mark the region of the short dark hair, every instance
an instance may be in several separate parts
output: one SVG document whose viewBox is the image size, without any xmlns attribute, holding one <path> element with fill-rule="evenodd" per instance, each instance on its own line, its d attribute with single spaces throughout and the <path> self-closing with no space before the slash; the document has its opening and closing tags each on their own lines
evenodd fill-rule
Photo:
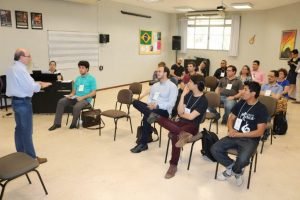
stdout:
<svg viewBox="0 0 300 200">
<path fill-rule="evenodd" d="M 158 67 L 165 67 L 166 65 L 166 63 L 162 61 L 158 63 Z"/>
<path fill-rule="evenodd" d="M 165 70 L 163 70 L 164 74 L 166 71 L 167 75 L 168 79 L 170 75 L 170 71 L 168 67 L 167 66 L 159 66 L 159 69 L 161 67 Z"/>
<path fill-rule="evenodd" d="M 261 87 L 259 83 L 254 81 L 246 81 L 245 83 L 244 81 L 244 86 L 248 86 L 248 87 L 250 91 L 251 92 L 255 92 L 255 98 L 257 99 L 259 97 L 260 93 Z"/>
<path fill-rule="evenodd" d="M 287 71 L 285 68 L 281 68 L 278 70 L 278 74 L 279 72 L 283 72 L 285 78 L 286 77 L 287 77 L 288 72 Z"/>
<path fill-rule="evenodd" d="M 228 68 L 226 69 L 231 68 L 232 68 L 232 71 L 236 73 L 237 69 L 234 65 L 230 65 L 226 67 Z"/>
<path fill-rule="evenodd" d="M 204 90 L 205 86 L 204 81 L 205 81 L 203 76 L 202 76 L 199 74 L 195 74 L 190 76 L 190 79 L 195 85 L 196 83 L 199 90 L 200 91 L 202 92 Z"/>
<path fill-rule="evenodd" d="M 54 63 L 56 67 L 56 61 L 53 61 L 53 60 L 49 62 L 49 66 L 51 63 Z"/>
<path fill-rule="evenodd" d="M 272 70 L 269 72 L 273 72 L 276 78 L 279 77 L 279 72 L 276 70 Z"/>
<path fill-rule="evenodd" d="M 79 61 L 78 66 L 78 67 L 83 66 L 87 69 L 89 69 L 89 67 L 90 65 L 88 61 Z"/>
<path fill-rule="evenodd" d="M 254 60 L 253 63 L 257 63 L 255 64 L 260 65 L 260 61 L 258 60 Z"/>
<path fill-rule="evenodd" d="M 195 71 L 198 71 L 199 69 L 197 65 L 196 66 L 195 62 L 191 61 L 187 64 L 189 65 L 193 65 L 193 66 L 195 69 Z"/>
<path fill-rule="evenodd" d="M 17 50 L 14 55 L 14 59 L 15 61 L 19 61 L 21 56 L 25 56 L 25 52 L 21 50 Z"/>
<path fill-rule="evenodd" d="M 293 49 L 295 50 L 292 50 L 293 55 L 294 54 L 298 54 L 298 50 L 297 49 Z"/>
</svg>

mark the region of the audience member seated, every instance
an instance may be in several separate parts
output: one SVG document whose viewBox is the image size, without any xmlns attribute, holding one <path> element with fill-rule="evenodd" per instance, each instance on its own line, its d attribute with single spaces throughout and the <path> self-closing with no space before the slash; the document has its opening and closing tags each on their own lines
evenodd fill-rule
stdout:
<svg viewBox="0 0 300 200">
<path fill-rule="evenodd" d="M 238 78 L 244 83 L 244 82 L 248 81 L 252 81 L 252 78 L 250 69 L 248 65 L 244 65 L 241 70 Z"/>
<path fill-rule="evenodd" d="M 297 76 L 297 71 L 296 69 L 298 64 L 300 64 L 300 58 L 298 56 L 298 51 L 299 50 L 295 49 L 291 52 L 291 58 L 288 62 L 288 64 L 290 68 L 287 77 L 288 82 L 289 80 L 290 86 L 289 96 L 291 99 L 295 99 L 296 82 Z"/>
<path fill-rule="evenodd" d="M 220 94 L 221 99 L 221 103 L 225 104 L 224 105 L 224 113 L 221 124 L 227 124 L 227 121 L 229 114 L 236 103 L 236 99 L 237 101 L 239 99 L 241 95 L 240 90 L 244 89 L 243 88 L 243 84 L 242 81 L 237 78 L 236 75 L 237 70 L 235 66 L 231 65 L 230 64 L 227 68 L 227 76 L 224 78 L 220 79 L 218 86 L 216 89 L 216 93 Z"/>
<path fill-rule="evenodd" d="M 227 62 L 226 60 L 222 60 L 220 66 L 221 64 L 220 68 L 219 68 L 215 71 L 214 76 L 219 80 L 222 78 L 226 77 L 227 73 L 226 75 L 227 63 Z"/>
<path fill-rule="evenodd" d="M 54 124 L 47 130 L 52 131 L 61 127 L 62 116 L 66 107 L 72 105 L 73 105 L 73 117 L 72 122 L 69 128 L 72 129 L 76 128 L 78 118 L 79 118 L 81 110 L 91 102 L 92 98 L 92 97 L 96 95 L 96 80 L 93 76 L 88 73 L 89 69 L 89 62 L 85 61 L 80 61 L 78 64 L 79 71 L 80 75 L 76 78 L 72 92 L 68 95 L 58 101 L 56 111 L 54 122 Z"/>
<path fill-rule="evenodd" d="M 49 71 L 48 69 L 49 73 L 53 74 L 57 74 L 57 80 L 63 80 L 63 78 L 61 74 L 61 72 L 56 69 L 56 62 L 54 61 L 50 61 L 49 64 Z"/>
<path fill-rule="evenodd" d="M 266 96 L 270 96 L 276 99 L 280 99 L 280 98 L 282 94 L 283 90 L 282 86 L 279 85 L 276 81 L 279 75 L 278 71 L 276 70 L 271 70 L 268 75 L 268 83 L 262 85 L 260 94 Z"/>
<path fill-rule="evenodd" d="M 252 77 L 252 80 L 257 82 L 261 85 L 265 83 L 265 76 L 264 72 L 259 69 L 260 65 L 260 61 L 256 60 L 254 60 L 252 64 L 252 69 L 251 73 Z"/>
<path fill-rule="evenodd" d="M 177 80 L 177 83 L 180 83 L 183 77 L 184 73 L 184 71 L 185 71 L 183 66 L 181 65 L 183 60 L 182 58 L 179 58 L 175 64 L 171 66 L 171 71 L 170 73 L 171 77 Z"/>
<path fill-rule="evenodd" d="M 198 67 L 199 71 L 199 74 L 204 77 L 206 77 L 208 75 L 207 70 L 207 62 L 203 60 L 199 65 Z"/>
<path fill-rule="evenodd" d="M 295 98 L 296 96 L 296 101 L 292 103 L 295 103 L 300 104 L 300 63 L 299 63 L 296 69 L 297 74 L 296 85 L 296 94 Z"/>
<path fill-rule="evenodd" d="M 282 85 L 283 90 L 282 95 L 281 93 L 282 97 L 289 98 L 288 96 L 289 88 L 289 81 L 286 79 L 287 75 L 287 70 L 283 68 L 281 68 L 278 70 L 279 74 L 277 81 L 277 82 L 281 87 Z"/>
<path fill-rule="evenodd" d="M 162 61 L 163 62 L 159 62 L 158 64 L 158 68 L 157 67 L 153 73 L 152 78 L 152 79 L 149 83 L 149 85 L 153 85 L 154 83 L 159 82 L 157 75 L 157 71 L 160 66 L 161 67 L 165 67 L 166 65 L 166 63 Z"/>
<path fill-rule="evenodd" d="M 228 129 L 228 135 L 217 142 L 212 146 L 211 151 L 212 154 L 216 160 L 216 161 L 226 167 L 226 170 L 217 176 L 217 180 L 224 181 L 234 175 L 236 183 L 240 187 L 243 183 L 243 172 L 244 168 L 248 165 L 251 157 L 255 152 L 259 143 L 260 138 L 263 134 L 265 130 L 268 116 L 267 110 L 265 106 L 257 100 L 260 92 L 260 85 L 256 82 L 245 82 L 244 89 L 242 92 L 242 100 L 237 103 L 233 108 L 229 117 L 227 125 Z M 237 157 L 235 161 L 227 155 L 227 149 L 236 149 L 238 153 Z"/>
<path fill-rule="evenodd" d="M 178 92 L 176 85 L 169 80 L 168 77 L 170 73 L 169 69 L 165 66 L 160 66 L 157 71 L 157 75 L 159 82 L 155 83 L 151 88 L 147 103 L 142 102 L 138 100 L 133 100 L 133 106 L 139 111 L 143 114 L 142 125 L 142 129 L 141 138 L 139 142 L 135 147 L 130 150 L 133 153 L 139 153 L 148 149 L 147 140 L 149 136 L 152 132 L 152 126 L 147 122 L 147 118 L 148 118 L 151 112 L 153 112 L 168 118 L 171 113 L 172 109 L 175 104 Z"/>
<path fill-rule="evenodd" d="M 204 88 L 204 84 L 203 80 L 201 76 L 197 74 L 191 76 L 189 81 L 183 91 L 178 105 L 178 110 L 179 120 L 173 121 L 168 118 L 152 112 L 149 117 L 147 121 L 150 123 L 157 122 L 163 127 L 170 131 L 172 144 L 172 156 L 170 162 L 170 166 L 165 176 L 166 179 L 172 178 L 175 174 L 177 170 L 177 166 L 180 154 L 181 149 L 192 137 L 198 133 L 199 126 L 204 114 L 205 115 L 208 104 L 207 100 L 203 93 Z"/>
</svg>

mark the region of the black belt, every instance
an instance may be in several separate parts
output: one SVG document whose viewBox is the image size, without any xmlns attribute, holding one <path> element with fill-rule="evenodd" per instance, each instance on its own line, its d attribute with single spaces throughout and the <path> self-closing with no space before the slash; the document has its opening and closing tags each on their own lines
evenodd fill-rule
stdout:
<svg viewBox="0 0 300 200">
<path fill-rule="evenodd" d="M 31 97 L 17 97 L 13 96 L 12 99 L 17 100 L 31 100 Z"/>
</svg>

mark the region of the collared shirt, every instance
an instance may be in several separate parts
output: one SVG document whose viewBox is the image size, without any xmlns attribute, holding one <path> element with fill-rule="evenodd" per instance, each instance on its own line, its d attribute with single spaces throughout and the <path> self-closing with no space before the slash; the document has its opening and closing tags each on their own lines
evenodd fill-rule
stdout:
<svg viewBox="0 0 300 200">
<path fill-rule="evenodd" d="M 80 97 L 88 94 L 95 90 L 96 90 L 96 80 L 92 75 L 88 74 L 87 74 L 82 76 L 82 75 L 77 77 L 74 84 L 75 94 L 75 95 Z M 89 102 L 91 102 L 92 98 L 87 98 L 86 100 Z"/>
<path fill-rule="evenodd" d="M 265 76 L 264 72 L 260 70 L 254 71 L 252 69 L 251 73 L 252 77 L 252 80 L 257 82 L 261 84 L 264 84 L 265 80 Z"/>
<path fill-rule="evenodd" d="M 282 94 L 283 90 L 283 87 L 277 83 L 276 83 L 272 85 L 268 83 L 269 84 L 265 84 L 261 87 L 261 91 L 271 90 L 272 93 L 277 94 Z"/>
<path fill-rule="evenodd" d="M 26 65 L 25 66 L 22 62 L 16 61 L 15 61 L 14 65 L 11 66 L 6 73 L 6 79 L 7 83 L 6 90 L 6 95 L 9 96 L 13 96 L 22 98 L 27 97 L 32 97 L 34 92 L 39 92 L 41 88 L 40 84 L 34 81 L 27 70 Z"/>
<path fill-rule="evenodd" d="M 164 82 L 158 82 L 154 84 L 151 88 L 147 103 L 157 103 L 157 104 L 159 107 L 159 109 L 166 110 L 167 110 L 170 115 L 175 104 L 177 98 L 178 92 L 177 86 L 172 82 L 169 80 L 168 80 Z"/>
</svg>

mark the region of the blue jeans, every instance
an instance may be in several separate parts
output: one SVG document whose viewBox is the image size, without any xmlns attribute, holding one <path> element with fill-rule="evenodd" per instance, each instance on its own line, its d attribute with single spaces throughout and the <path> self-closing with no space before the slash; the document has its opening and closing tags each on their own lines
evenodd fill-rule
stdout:
<svg viewBox="0 0 300 200">
<path fill-rule="evenodd" d="M 133 101 L 133 106 L 144 115 L 143 116 L 142 122 L 143 122 L 141 139 L 140 140 L 140 144 L 144 144 L 145 145 L 147 144 L 147 140 L 149 136 L 152 132 L 152 130 L 151 123 L 150 125 L 147 121 L 147 119 L 152 111 L 153 112 L 161 116 L 168 118 L 169 116 L 169 114 L 167 110 L 158 109 L 150 110 L 147 106 L 147 104 L 138 100 L 134 100 L 136 101 Z"/>
<path fill-rule="evenodd" d="M 33 158 L 36 158 L 36 155 L 32 139 L 33 128 L 33 116 L 31 98 L 14 98 L 13 96 L 12 103 L 12 107 L 14 112 L 16 125 L 15 130 L 15 144 L 17 152 L 23 152 L 27 154 Z"/>
<path fill-rule="evenodd" d="M 249 164 L 250 159 L 255 152 L 257 148 L 259 141 L 254 139 L 248 138 L 231 138 L 227 136 L 226 136 L 214 144 L 211 148 L 211 152 L 215 159 L 221 164 L 226 167 L 231 167 L 232 165 L 232 171 L 237 174 L 241 174 L 242 173 L 242 169 Z M 227 151 L 229 149 L 237 149 L 238 154 L 237 157 L 235 161 L 229 157 Z"/>
<path fill-rule="evenodd" d="M 235 105 L 236 104 L 236 100 L 228 100 L 226 96 L 221 96 L 221 103 L 225 104 L 224 105 L 224 114 L 222 120 L 223 122 L 227 122 L 228 118 L 229 115 L 232 109 Z"/>
</svg>

